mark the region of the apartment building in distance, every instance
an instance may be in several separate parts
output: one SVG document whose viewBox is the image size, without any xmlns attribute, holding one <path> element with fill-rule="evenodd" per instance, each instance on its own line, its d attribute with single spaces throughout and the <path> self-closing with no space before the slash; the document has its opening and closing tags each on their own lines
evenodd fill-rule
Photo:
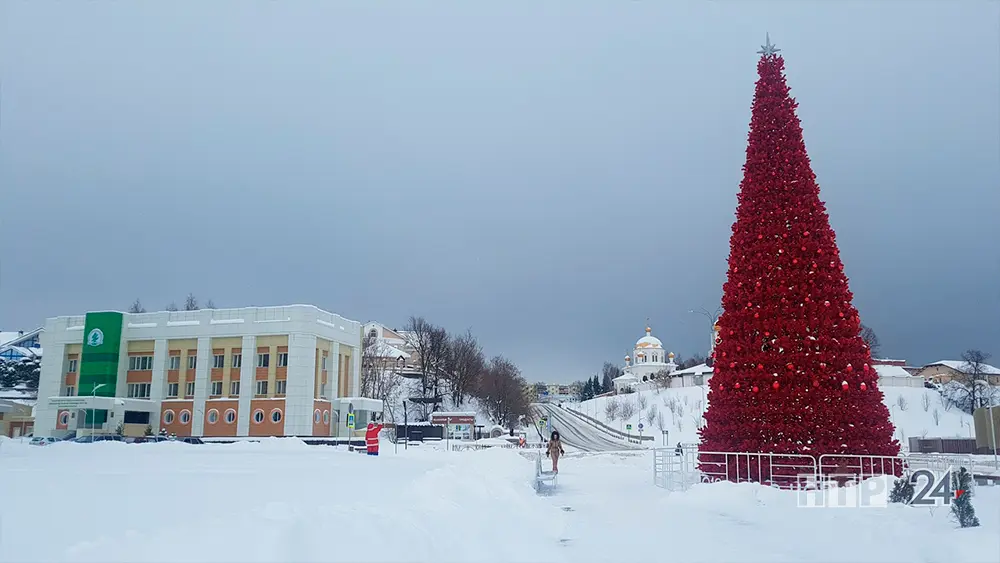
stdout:
<svg viewBox="0 0 1000 563">
<path fill-rule="evenodd" d="M 381 401 L 353 396 L 359 388 L 361 324 L 310 305 L 142 313 L 100 312 L 47 319 L 42 335 L 43 355 L 34 430 L 38 437 L 111 433 L 123 428 L 126 435 L 165 431 L 178 436 L 221 437 L 268 436 L 346 436 L 355 434 L 347 426 L 350 411 L 357 428 L 363 428 L 373 412 L 382 411 Z"/>
</svg>

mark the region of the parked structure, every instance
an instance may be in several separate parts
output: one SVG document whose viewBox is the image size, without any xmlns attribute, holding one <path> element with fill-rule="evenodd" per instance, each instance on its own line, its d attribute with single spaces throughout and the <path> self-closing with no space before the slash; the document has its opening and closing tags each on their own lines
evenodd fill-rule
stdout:
<svg viewBox="0 0 1000 563">
<path fill-rule="evenodd" d="M 356 428 L 363 430 L 373 411 L 381 411 L 381 401 L 353 396 L 359 387 L 361 324 L 306 304 L 290 306 L 145 313 L 93 312 L 84 315 L 48 319 L 41 337 L 44 348 L 35 425 L 36 435 L 62 436 L 72 433 L 112 433 L 120 428 L 128 435 L 140 435 L 148 429 L 181 436 L 237 437 L 242 436 L 333 436 L 358 435 L 347 428 L 349 410 Z"/>
</svg>

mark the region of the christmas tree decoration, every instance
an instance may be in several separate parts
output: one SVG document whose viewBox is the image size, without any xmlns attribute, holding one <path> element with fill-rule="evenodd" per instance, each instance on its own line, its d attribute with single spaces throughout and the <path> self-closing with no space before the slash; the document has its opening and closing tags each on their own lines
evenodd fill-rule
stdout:
<svg viewBox="0 0 1000 563">
<path fill-rule="evenodd" d="M 958 473 L 952 472 L 952 479 L 951 488 L 955 495 L 955 499 L 951 501 L 951 508 L 952 516 L 962 528 L 973 527 L 978 527 L 980 523 L 971 502 L 973 495 L 973 476 L 965 467 L 961 467 Z"/>
<path fill-rule="evenodd" d="M 871 362 L 871 354 L 860 335 L 860 318 L 854 306 L 835 237 L 807 154 L 794 98 L 790 97 L 784 74 L 784 60 L 769 40 L 761 49 L 744 169 L 731 239 L 728 277 L 723 289 L 723 312 L 714 355 L 727 361 L 714 363 L 700 448 L 704 452 L 756 452 L 819 455 L 825 454 L 898 455 L 899 447 Z M 766 468 L 749 477 L 763 482 L 774 476 Z"/>
</svg>

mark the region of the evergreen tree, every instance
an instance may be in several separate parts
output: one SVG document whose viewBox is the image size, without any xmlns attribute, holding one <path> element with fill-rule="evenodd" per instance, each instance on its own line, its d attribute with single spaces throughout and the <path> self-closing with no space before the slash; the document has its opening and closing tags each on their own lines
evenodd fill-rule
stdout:
<svg viewBox="0 0 1000 563">
<path fill-rule="evenodd" d="M 900 477 L 895 480 L 894 485 L 889 497 L 889 502 L 894 503 L 909 504 L 913 497 L 914 493 L 914 488 L 910 480 L 910 475 L 907 474 Z"/>
<path fill-rule="evenodd" d="M 581 399 L 584 401 L 591 399 L 594 396 L 592 384 L 592 379 L 588 378 L 583 385 Z"/>
<path fill-rule="evenodd" d="M 957 496 L 951 503 L 951 509 L 952 515 L 962 528 L 974 527 L 978 527 L 980 523 L 971 502 L 973 495 L 973 490 L 972 475 L 965 467 L 961 467 L 958 473 L 952 472 L 952 490 Z"/>
<path fill-rule="evenodd" d="M 807 155 L 799 120 L 784 75 L 784 61 L 769 42 L 761 51 L 746 157 L 732 234 L 727 280 L 723 288 L 723 314 L 718 320 L 719 331 L 704 427 L 700 432 L 702 450 L 789 453 L 898 455 L 899 447 L 871 362 L 870 352 L 860 335 L 861 327 L 827 213 Z"/>
</svg>

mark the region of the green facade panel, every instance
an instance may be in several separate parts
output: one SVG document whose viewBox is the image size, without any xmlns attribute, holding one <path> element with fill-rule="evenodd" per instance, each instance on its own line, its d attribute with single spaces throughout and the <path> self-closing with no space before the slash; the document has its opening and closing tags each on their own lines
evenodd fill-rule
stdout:
<svg viewBox="0 0 1000 563">
<path fill-rule="evenodd" d="M 121 312 L 93 312 L 87 314 L 84 327 L 81 360 L 79 368 L 78 396 L 93 396 L 114 397 L 116 392 L 121 340 L 124 318 Z"/>
</svg>

